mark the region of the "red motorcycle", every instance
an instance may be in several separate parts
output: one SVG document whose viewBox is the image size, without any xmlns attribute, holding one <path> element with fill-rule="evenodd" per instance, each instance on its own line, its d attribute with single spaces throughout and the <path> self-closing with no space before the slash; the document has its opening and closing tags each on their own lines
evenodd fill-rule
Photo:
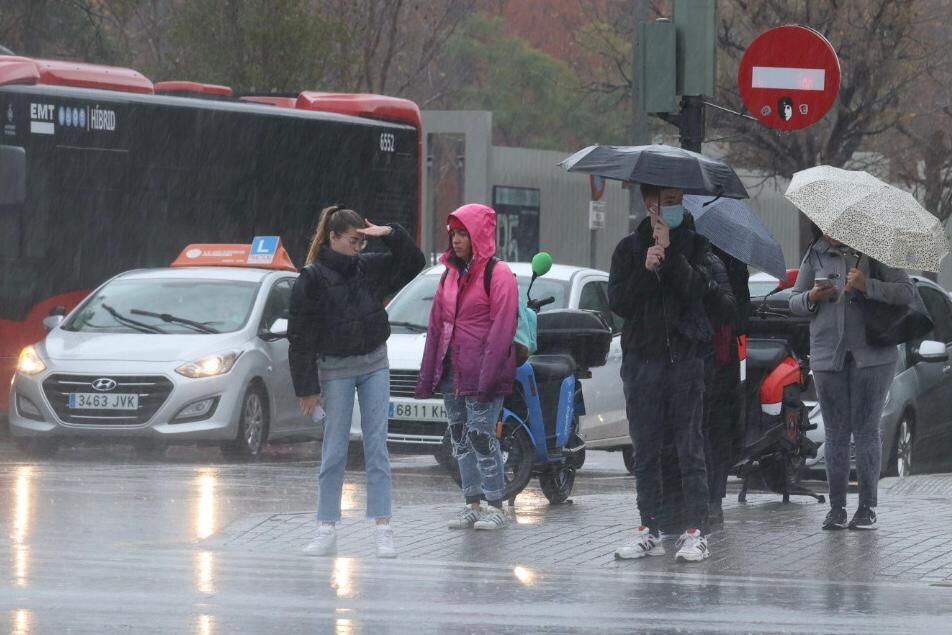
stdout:
<svg viewBox="0 0 952 635">
<path fill-rule="evenodd" d="M 788 270 L 786 280 L 781 280 L 776 289 L 762 298 L 751 298 L 753 310 L 749 320 L 749 335 L 740 343 L 741 355 L 742 389 L 743 413 L 735 464 L 736 474 L 744 480 L 738 500 L 745 503 L 748 486 L 760 479 L 767 490 L 780 494 L 787 503 L 791 496 L 810 496 L 823 504 L 825 497 L 800 484 L 806 458 L 816 457 L 817 445 L 805 435 L 817 426 L 811 423 L 802 397 L 812 379 L 809 373 L 809 320 L 791 315 L 789 309 L 790 289 L 795 283 L 798 270 Z"/>
</svg>

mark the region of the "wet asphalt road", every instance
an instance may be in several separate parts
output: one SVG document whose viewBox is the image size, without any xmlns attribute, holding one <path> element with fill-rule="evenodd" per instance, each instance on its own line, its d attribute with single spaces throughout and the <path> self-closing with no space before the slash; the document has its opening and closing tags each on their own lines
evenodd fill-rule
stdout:
<svg viewBox="0 0 952 635">
<path fill-rule="evenodd" d="M 847 581 L 784 575 L 783 569 L 766 568 L 761 575 L 717 575 L 708 570 L 568 567 L 521 567 L 518 553 L 499 553 L 485 563 L 422 557 L 384 561 L 359 557 L 314 559 L 287 552 L 215 547 L 215 538 L 243 519 L 257 515 L 313 510 L 318 453 L 313 445 L 275 447 L 263 461 L 245 465 L 225 462 L 214 449 L 173 448 L 163 461 L 139 461 L 128 448 L 78 448 L 43 461 L 24 461 L 0 438 L 0 570 L 0 633 L 128 633 L 449 633 L 604 632 L 730 633 L 740 632 L 849 633 L 947 632 L 952 614 L 952 589 L 942 586 L 878 580 Z M 431 457 L 394 457 L 395 507 L 420 514 L 454 502 L 459 493 Z M 633 490 L 618 454 L 591 453 L 573 494 L 579 501 Z M 352 471 L 344 496 L 345 515 L 360 516 L 364 500 L 361 474 Z M 583 544 L 587 527 L 573 527 Z M 538 492 L 529 492 L 527 500 L 539 500 Z"/>
</svg>

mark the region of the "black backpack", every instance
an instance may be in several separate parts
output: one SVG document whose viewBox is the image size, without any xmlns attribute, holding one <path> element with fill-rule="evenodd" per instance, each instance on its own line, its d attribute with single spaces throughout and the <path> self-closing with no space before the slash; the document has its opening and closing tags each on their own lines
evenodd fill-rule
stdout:
<svg viewBox="0 0 952 635">
<path fill-rule="evenodd" d="M 487 263 L 484 271 L 483 282 L 484 289 L 488 297 L 490 294 L 491 283 L 493 270 L 496 264 L 500 260 L 494 255 Z M 439 286 L 442 286 L 448 274 L 449 270 L 447 265 L 447 269 L 443 273 L 440 280 Z"/>
</svg>

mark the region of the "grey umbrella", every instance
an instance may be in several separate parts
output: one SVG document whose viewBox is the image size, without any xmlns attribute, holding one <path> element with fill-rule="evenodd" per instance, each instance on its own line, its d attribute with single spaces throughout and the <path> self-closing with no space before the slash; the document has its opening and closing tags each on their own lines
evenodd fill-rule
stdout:
<svg viewBox="0 0 952 635">
<path fill-rule="evenodd" d="M 683 206 L 694 216 L 697 231 L 722 250 L 741 261 L 773 275 L 780 279 L 785 278 L 786 268 L 784 256 L 780 244 L 750 207 L 740 201 L 722 198 L 714 201 L 708 196 L 684 196 Z"/>
<path fill-rule="evenodd" d="M 592 145 L 579 151 L 562 161 L 559 165 L 570 172 L 578 172 L 618 180 L 680 189 L 689 194 L 719 196 L 731 198 L 748 198 L 748 193 L 732 168 L 722 161 L 697 153 L 667 145 L 621 146 Z"/>
</svg>

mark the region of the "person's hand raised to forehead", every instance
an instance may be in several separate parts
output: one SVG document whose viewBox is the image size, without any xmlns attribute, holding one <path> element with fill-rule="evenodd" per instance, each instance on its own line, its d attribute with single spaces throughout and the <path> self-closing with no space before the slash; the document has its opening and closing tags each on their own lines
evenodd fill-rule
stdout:
<svg viewBox="0 0 952 635">
<path fill-rule="evenodd" d="M 390 235 L 393 232 L 392 227 L 388 226 L 380 226 L 372 224 L 370 221 L 365 219 L 365 228 L 356 229 L 358 233 L 365 237 L 382 237 Z"/>
</svg>

